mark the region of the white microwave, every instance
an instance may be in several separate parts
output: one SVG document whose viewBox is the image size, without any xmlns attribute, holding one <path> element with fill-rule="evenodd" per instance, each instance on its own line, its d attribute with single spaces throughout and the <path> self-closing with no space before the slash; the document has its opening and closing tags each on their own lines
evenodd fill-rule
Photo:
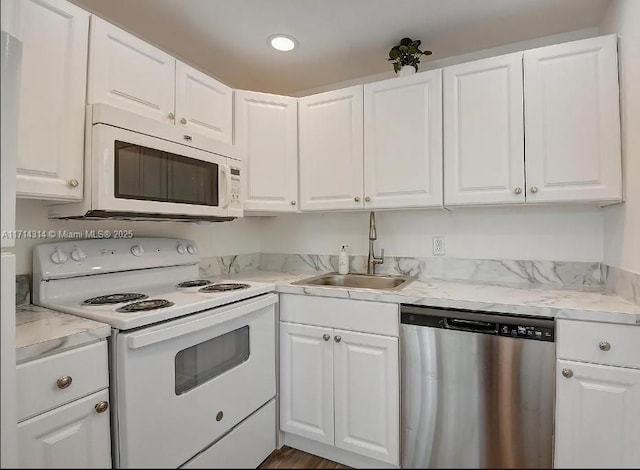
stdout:
<svg viewBox="0 0 640 470">
<path fill-rule="evenodd" d="M 242 202 L 242 167 L 237 148 L 199 135 L 186 133 L 182 129 L 103 104 L 87 106 L 84 169 L 84 196 L 81 202 L 50 205 L 50 217 L 70 219 L 120 219 L 198 221 L 226 221 L 243 215 Z"/>
</svg>

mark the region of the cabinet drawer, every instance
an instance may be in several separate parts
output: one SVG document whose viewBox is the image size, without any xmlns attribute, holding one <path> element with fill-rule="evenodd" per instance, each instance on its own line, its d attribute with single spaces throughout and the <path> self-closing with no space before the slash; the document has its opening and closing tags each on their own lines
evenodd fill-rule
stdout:
<svg viewBox="0 0 640 470">
<path fill-rule="evenodd" d="M 399 333 L 399 306 L 396 304 L 332 298 L 285 294 L 280 294 L 280 317 L 281 321 L 349 330 L 353 331 L 393 336 L 397 337 Z"/>
<path fill-rule="evenodd" d="M 22 420 L 108 387 L 107 341 L 100 341 L 92 344 L 21 364 L 17 366 L 18 421 Z M 71 377 L 70 383 L 65 387 L 65 377 Z"/>
<path fill-rule="evenodd" d="M 623 325 L 564 320 L 557 320 L 557 352 L 558 358 L 634 368 L 640 368 L 640 327 L 631 325 Z"/>
</svg>

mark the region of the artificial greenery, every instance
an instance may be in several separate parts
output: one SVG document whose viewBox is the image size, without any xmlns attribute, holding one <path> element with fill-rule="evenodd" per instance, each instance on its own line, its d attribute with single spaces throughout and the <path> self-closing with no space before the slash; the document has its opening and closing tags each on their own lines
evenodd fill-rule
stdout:
<svg viewBox="0 0 640 470">
<path fill-rule="evenodd" d="M 393 61 L 394 72 L 398 73 L 402 66 L 408 65 L 414 67 L 417 72 L 418 66 L 420 62 L 420 56 L 425 55 L 431 55 L 432 51 L 424 51 L 420 50 L 421 40 L 413 40 L 410 38 L 403 38 L 398 45 L 392 47 L 389 53 L 389 61 Z"/>
</svg>

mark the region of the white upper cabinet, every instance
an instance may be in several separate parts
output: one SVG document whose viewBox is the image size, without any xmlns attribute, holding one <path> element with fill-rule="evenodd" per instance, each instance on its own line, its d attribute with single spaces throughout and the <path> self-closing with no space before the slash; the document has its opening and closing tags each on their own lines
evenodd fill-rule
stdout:
<svg viewBox="0 0 640 470">
<path fill-rule="evenodd" d="M 250 211 L 296 212 L 298 208 L 298 196 L 297 99 L 288 97 L 247 91 L 235 91 L 235 144 L 241 148 L 245 170 L 244 209 Z"/>
<path fill-rule="evenodd" d="M 97 17 L 91 16 L 91 47 L 89 63 L 89 80 L 88 103 L 106 103 L 160 121 L 174 123 L 175 79 L 175 58 L 136 37 Z"/>
<path fill-rule="evenodd" d="M 233 91 L 230 87 L 179 61 L 170 55 L 125 31 L 97 17 L 92 17 L 89 66 L 89 83 L 88 102 L 109 104 L 159 121 L 174 124 L 190 131 L 227 143 L 232 143 L 233 119 Z"/>
<path fill-rule="evenodd" d="M 3 21 L 22 43 L 22 56 L 19 91 L 16 194 L 20 197 L 66 200 L 83 199 L 83 177 L 84 127 L 89 13 L 64 0 L 8 0 L 3 11 L 11 13 Z"/>
<path fill-rule="evenodd" d="M 525 199 L 524 180 L 523 88 L 522 73 L 522 53 L 515 53 L 445 68 L 443 73 L 444 87 L 444 205 L 524 203 Z"/>
<path fill-rule="evenodd" d="M 524 51 L 524 59 L 527 202 L 584 201 L 621 201 L 621 156 L 617 59 L 617 37 L 611 35 Z"/>
<path fill-rule="evenodd" d="M 364 90 L 364 142 L 365 208 L 382 208 L 442 206 L 442 80 L 441 69 L 393 79 L 365 85 Z"/>
<path fill-rule="evenodd" d="M 299 100 L 299 153 L 301 210 L 312 210 L 358 209 L 363 207 L 363 86 L 356 86 L 305 97 Z"/>
<path fill-rule="evenodd" d="M 175 115 L 176 124 L 190 130 L 230 144 L 232 143 L 233 115 L 233 90 L 229 87 L 201 72 L 177 60 L 176 65 L 176 82 Z"/>
</svg>

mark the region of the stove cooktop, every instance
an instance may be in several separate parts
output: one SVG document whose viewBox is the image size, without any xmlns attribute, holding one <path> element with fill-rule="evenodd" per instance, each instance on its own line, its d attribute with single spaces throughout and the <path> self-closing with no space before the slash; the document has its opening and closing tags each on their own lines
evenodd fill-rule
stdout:
<svg viewBox="0 0 640 470">
<path fill-rule="evenodd" d="M 40 304 L 49 308 L 106 323 L 117 329 L 126 330 L 152 324 L 245 300 L 274 290 L 273 284 L 254 282 L 210 281 L 205 279 L 194 279 L 190 281 L 170 280 L 162 284 L 152 284 L 128 282 L 123 277 L 113 276 L 111 288 L 120 292 L 107 293 L 95 292 L 90 299 L 91 292 L 68 281 L 68 289 L 60 289 L 60 294 Z M 85 289 L 102 287 L 90 283 Z M 128 283 L 131 292 L 126 289 Z"/>
</svg>

